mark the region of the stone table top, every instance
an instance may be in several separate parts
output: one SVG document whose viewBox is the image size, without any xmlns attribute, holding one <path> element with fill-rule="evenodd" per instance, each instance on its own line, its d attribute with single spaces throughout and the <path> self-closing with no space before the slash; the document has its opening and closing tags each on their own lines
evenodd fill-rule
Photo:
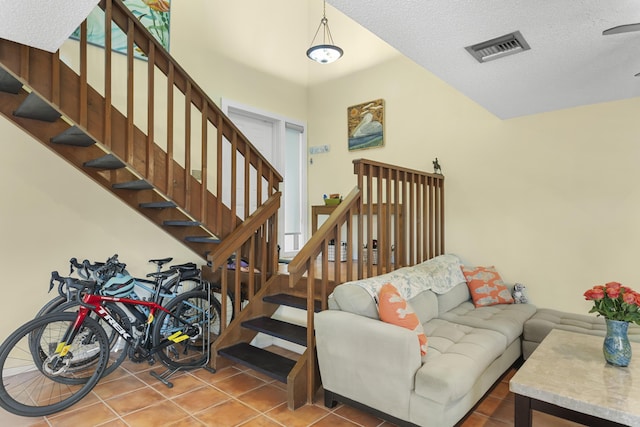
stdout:
<svg viewBox="0 0 640 427">
<path fill-rule="evenodd" d="M 514 393 L 587 414 L 632 426 L 640 426 L 640 363 L 640 343 L 631 342 L 633 354 L 629 367 L 621 368 L 607 364 L 602 352 L 603 337 L 559 330 L 552 330 L 512 378 L 510 382 L 510 390 Z"/>
</svg>

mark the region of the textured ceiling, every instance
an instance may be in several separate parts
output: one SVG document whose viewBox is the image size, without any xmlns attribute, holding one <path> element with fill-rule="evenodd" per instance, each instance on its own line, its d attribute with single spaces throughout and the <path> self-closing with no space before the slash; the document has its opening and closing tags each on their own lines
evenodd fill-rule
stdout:
<svg viewBox="0 0 640 427">
<path fill-rule="evenodd" d="M 613 26 L 640 22 L 640 0 L 409 0 L 393 2 L 386 0 L 328 0 L 327 15 L 335 42 L 345 50 L 345 56 L 335 63 L 327 65 L 315 64 L 304 56 L 322 15 L 322 2 L 318 0 L 234 0 L 185 0 L 172 2 L 172 21 L 194 22 L 204 19 L 197 36 L 206 39 L 211 48 L 249 66 L 300 84 L 309 85 L 354 73 L 400 54 L 407 56 L 500 118 L 508 118 L 640 96 L 640 62 L 640 32 L 603 36 L 602 31 Z M 99 0 L 0 0 L 0 37 L 55 52 Z M 531 46 L 531 50 L 485 63 L 477 63 L 464 47 L 519 30 Z"/>
<path fill-rule="evenodd" d="M 328 0 L 332 5 L 398 50 L 500 118 L 507 118 L 640 96 L 640 77 L 633 76 L 640 71 L 640 32 L 603 36 L 602 31 L 613 26 L 640 22 L 640 0 L 488 0 L 462 1 L 440 0 L 391 2 L 387 0 Z M 478 63 L 464 48 L 517 30 L 521 32 L 531 47 L 528 51 L 485 63 Z"/>
<path fill-rule="evenodd" d="M 0 0 L 0 37 L 5 39 L 39 48 L 51 52 L 57 51 L 62 44 L 87 16 L 100 0 L 22 0 L 18 1 L 12 0 Z"/>
</svg>

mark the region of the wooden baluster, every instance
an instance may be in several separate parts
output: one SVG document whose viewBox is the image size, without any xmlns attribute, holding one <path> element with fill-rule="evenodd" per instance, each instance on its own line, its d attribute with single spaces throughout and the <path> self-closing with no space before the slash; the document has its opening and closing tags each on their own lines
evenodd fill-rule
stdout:
<svg viewBox="0 0 640 427">
<path fill-rule="evenodd" d="M 231 229 L 235 229 L 238 223 L 237 216 L 237 151 L 238 139 L 237 132 L 234 131 L 232 136 L 231 143 L 231 157 L 230 161 L 231 169 L 230 167 L 231 175 L 231 187 L 230 185 L 231 193 Z"/>
<path fill-rule="evenodd" d="M 314 297 L 315 271 L 315 262 L 308 262 L 307 293 L 307 333 L 306 342 L 307 352 L 306 350 L 307 359 L 306 363 L 307 367 L 307 398 L 309 403 L 312 403 L 312 399 L 315 392 L 315 359 L 316 355 L 314 333 Z"/>
<path fill-rule="evenodd" d="M 242 298 L 241 285 L 241 248 L 238 248 L 235 253 L 235 264 L 234 287 L 234 313 L 239 313 L 241 310 L 241 302 Z"/>
<path fill-rule="evenodd" d="M 126 129 L 125 161 L 130 165 L 134 163 L 134 104 L 135 100 L 134 89 L 134 43 L 135 27 L 131 18 L 129 18 L 127 25 L 127 106 Z"/>
<path fill-rule="evenodd" d="M 112 144 L 112 28 L 111 24 L 112 20 L 112 0 L 105 0 L 105 22 L 104 26 L 105 38 L 105 61 L 104 84 L 104 95 L 105 99 L 104 110 L 104 129 L 103 142 L 106 147 L 110 148 Z"/>
<path fill-rule="evenodd" d="M 207 142 L 208 138 L 208 122 L 209 124 L 208 115 L 209 111 L 208 108 L 208 104 L 203 97 L 202 119 L 201 144 L 201 192 L 200 197 L 201 201 L 200 220 L 202 224 L 207 224 L 208 201 L 207 176 L 208 171 L 207 170 L 208 162 L 207 158 L 208 154 L 207 148 L 208 146 Z"/>
<path fill-rule="evenodd" d="M 217 197 L 216 221 L 216 230 L 222 230 L 223 209 L 222 199 L 223 201 L 223 166 L 224 162 L 223 155 L 223 115 L 219 113 L 217 124 L 216 122 L 217 138 L 216 142 L 217 146 L 217 185 L 216 189 Z"/>
<path fill-rule="evenodd" d="M 392 217 L 392 200 L 390 172 L 390 168 L 384 167 L 384 180 L 385 185 L 384 194 L 384 199 L 380 203 L 379 209 L 382 208 L 382 212 L 378 212 L 378 221 L 383 222 L 384 232 L 382 242 L 379 242 L 378 257 L 378 262 L 384 269 L 387 272 L 391 271 L 391 247 L 392 243 L 391 232 L 393 228 Z"/>
<path fill-rule="evenodd" d="M 80 76 L 79 99 L 79 124 L 83 127 L 87 127 L 88 92 L 87 83 L 87 22 L 85 19 L 80 26 L 80 59 L 79 70 Z"/>
<path fill-rule="evenodd" d="M 29 82 L 30 76 L 30 47 L 25 45 L 20 46 L 20 76 Z"/>
<path fill-rule="evenodd" d="M 191 155 L 192 157 L 191 148 L 191 128 L 192 90 L 191 81 L 187 79 L 185 94 L 185 126 L 184 145 L 185 149 L 184 168 L 184 187 L 185 207 L 188 212 L 193 212 L 191 204 Z"/>
<path fill-rule="evenodd" d="M 52 55 L 52 59 L 51 70 L 52 70 L 51 77 L 51 99 L 52 103 L 58 106 L 60 105 L 60 61 L 59 50 Z"/>
<path fill-rule="evenodd" d="M 264 171 L 264 163 L 261 158 L 258 158 L 257 163 L 258 163 L 256 177 L 257 178 L 256 185 L 256 194 L 258 198 L 257 202 L 257 206 L 260 206 L 260 202 L 261 196 L 264 190 L 263 189 L 263 177 L 265 172 Z"/>
<path fill-rule="evenodd" d="M 438 216 L 437 220 L 439 233 L 438 234 L 439 248 L 438 255 L 445 253 L 445 230 L 444 223 L 445 219 L 444 212 L 444 182 L 442 177 L 437 180 L 438 184 L 437 190 L 438 188 Z"/>
<path fill-rule="evenodd" d="M 371 277 L 373 273 L 373 210 L 373 173 L 372 167 L 368 166 L 367 185 L 367 196 L 366 200 L 367 226 L 366 240 L 367 244 L 367 277 Z"/>
<path fill-rule="evenodd" d="M 431 257 L 435 256 L 436 246 L 434 241 L 437 234 L 437 226 L 438 226 L 436 218 L 437 214 L 436 204 L 437 194 L 437 188 L 434 181 L 431 184 L 429 195 L 429 214 L 431 222 L 430 227 L 430 255 Z"/>
<path fill-rule="evenodd" d="M 166 166 L 166 193 L 169 198 L 173 198 L 174 194 L 174 170 L 173 166 L 174 158 L 174 83 L 175 73 L 173 63 L 170 61 L 167 76 L 167 151 L 165 168 Z"/>
<path fill-rule="evenodd" d="M 400 178 L 400 173 L 397 168 L 394 172 L 393 185 L 394 197 L 393 208 L 395 216 L 394 227 L 394 242 L 392 248 L 392 255 L 394 259 L 394 263 L 393 268 L 396 269 L 404 266 L 401 256 L 402 252 L 402 243 L 403 241 L 401 233 L 401 225 L 403 220 L 403 216 L 401 210 L 401 199 L 399 182 Z"/>
<path fill-rule="evenodd" d="M 228 296 L 228 267 L 226 262 L 222 264 L 221 273 L 221 333 L 225 328 L 226 330 L 227 320 L 230 316 L 230 312 L 228 314 L 226 300 Z M 235 302 L 236 298 L 234 298 L 233 309 L 235 313 Z"/>
<path fill-rule="evenodd" d="M 250 241 L 249 256 L 249 270 L 250 272 L 248 286 L 248 291 L 249 297 L 253 297 L 257 291 L 256 290 L 256 283 L 255 276 L 254 272 L 256 267 L 256 239 L 255 234 L 251 236 Z"/>
<path fill-rule="evenodd" d="M 145 176 L 149 182 L 154 182 L 154 150 L 155 140 L 154 142 L 155 110 L 155 43 L 149 43 L 148 62 L 148 78 L 147 113 L 147 141 L 145 155 Z"/>
<path fill-rule="evenodd" d="M 417 236 L 419 240 L 419 255 L 418 260 L 421 262 L 429 258 L 429 252 L 428 248 L 429 240 L 427 236 L 430 222 L 428 214 L 428 200 L 426 191 L 428 187 L 426 181 L 426 176 L 417 174 L 417 189 L 416 193 L 417 203 Z"/>
<path fill-rule="evenodd" d="M 247 149 L 244 158 L 244 218 L 246 219 L 250 214 L 250 204 L 251 188 L 252 188 L 250 179 L 251 171 L 251 167 L 252 167 L 250 162 L 251 158 L 251 148 L 247 144 Z M 259 197 L 258 195 L 255 197 Z"/>
</svg>

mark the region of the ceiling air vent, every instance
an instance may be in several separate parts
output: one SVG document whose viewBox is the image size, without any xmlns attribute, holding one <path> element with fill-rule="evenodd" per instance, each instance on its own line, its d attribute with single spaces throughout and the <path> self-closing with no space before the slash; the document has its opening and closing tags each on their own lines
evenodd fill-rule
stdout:
<svg viewBox="0 0 640 427">
<path fill-rule="evenodd" d="M 479 62 L 486 62 L 531 49 L 519 31 L 517 31 L 512 33 L 496 38 L 470 46 L 464 48 Z"/>
</svg>

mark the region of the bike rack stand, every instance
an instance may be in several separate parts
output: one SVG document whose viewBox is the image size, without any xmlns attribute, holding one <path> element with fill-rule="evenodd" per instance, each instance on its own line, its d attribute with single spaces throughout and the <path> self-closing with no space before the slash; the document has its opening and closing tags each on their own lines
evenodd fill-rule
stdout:
<svg viewBox="0 0 640 427">
<path fill-rule="evenodd" d="M 203 345 L 206 349 L 206 358 L 202 364 L 194 365 L 191 366 L 187 365 L 174 368 L 168 368 L 163 373 L 159 374 L 152 370 L 150 374 L 169 388 L 173 388 L 173 383 L 169 381 L 169 378 L 179 371 L 186 370 L 190 370 L 202 368 L 212 373 L 217 371 L 213 368 L 209 367 L 209 365 L 211 354 L 211 335 L 207 329 L 207 333 L 203 333 Z M 211 307 L 211 299 L 214 298 L 212 295 L 209 283 L 205 281 L 205 290 L 208 296 L 208 306 Z"/>
</svg>

